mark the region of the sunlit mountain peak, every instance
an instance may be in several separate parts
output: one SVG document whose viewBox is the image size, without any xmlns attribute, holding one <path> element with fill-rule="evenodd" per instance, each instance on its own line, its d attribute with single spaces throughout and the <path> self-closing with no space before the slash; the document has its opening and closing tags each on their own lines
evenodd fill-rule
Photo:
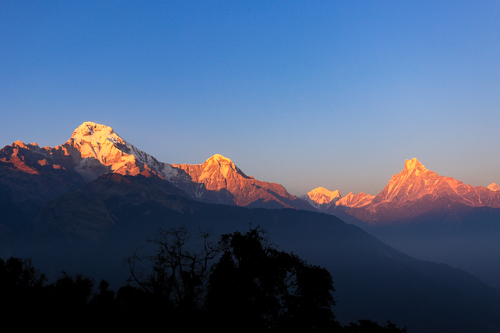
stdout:
<svg viewBox="0 0 500 333">
<path fill-rule="evenodd" d="M 15 141 L 12 145 L 13 147 L 22 148 L 29 148 L 25 145 L 27 144 L 25 144 L 19 140 Z"/>
<path fill-rule="evenodd" d="M 203 165 L 204 169 L 201 179 L 208 177 L 213 178 L 215 173 L 221 173 L 224 178 L 230 177 L 229 174 L 234 176 L 237 174 L 245 178 L 250 178 L 245 175 L 243 171 L 242 171 L 235 165 L 233 161 L 227 158 L 220 154 L 216 154 L 211 157 L 205 161 Z"/>
<path fill-rule="evenodd" d="M 220 154 L 216 154 L 205 161 L 207 162 L 213 162 L 221 164 L 235 164 L 228 158 L 227 158 Z"/>
<path fill-rule="evenodd" d="M 240 206 L 265 207 L 283 207 L 287 208 L 300 207 L 295 204 L 311 209 L 309 205 L 305 206 L 300 202 L 293 203 L 297 198 L 286 191 L 286 189 L 280 184 L 264 182 L 247 175 L 240 169 L 229 159 L 220 154 L 216 154 L 209 158 L 202 164 L 172 164 L 173 167 L 181 170 L 188 174 L 192 182 L 198 183 L 197 189 L 205 189 L 212 192 L 207 195 L 214 195 L 217 202 L 227 204 L 235 204 Z M 203 199 L 206 195 L 204 192 L 195 191 L 194 196 L 198 198 Z"/>
<path fill-rule="evenodd" d="M 417 158 L 413 158 L 410 160 L 406 160 L 404 169 L 409 173 L 415 170 L 422 172 L 428 171 L 422 163 L 417 160 Z"/>
<path fill-rule="evenodd" d="M 133 175 L 142 174 L 147 176 L 152 173 L 167 179 L 172 180 L 179 175 L 169 164 L 160 162 L 150 155 L 132 145 L 120 137 L 111 127 L 93 122 L 83 122 L 73 133 L 71 137 L 63 146 L 67 149 L 74 149 L 78 150 L 83 160 L 78 168 L 85 168 L 86 163 L 94 159 L 98 161 L 109 168 L 108 172 L 119 173 L 125 175 Z"/>
<path fill-rule="evenodd" d="M 105 125 L 99 124 L 92 122 L 85 122 L 77 128 L 76 128 L 72 135 L 71 139 L 79 142 L 83 141 L 95 143 L 101 143 L 106 140 L 107 140 L 113 143 L 120 143 L 125 144 L 125 141 L 115 133 L 111 127 Z"/>
<path fill-rule="evenodd" d="M 337 206 L 341 206 L 355 208 L 363 207 L 369 205 L 375 196 L 361 192 L 356 195 L 353 194 L 353 192 L 351 192 L 344 197 L 338 200 L 336 203 Z"/>
<path fill-rule="evenodd" d="M 490 184 L 487 188 L 493 191 L 500 191 L 500 185 L 496 184 L 497 183 L 494 183 Z"/>
<path fill-rule="evenodd" d="M 339 191 L 338 190 L 332 191 L 329 190 L 323 187 L 319 187 L 315 189 L 307 193 L 307 194 L 311 200 L 312 200 L 318 204 L 327 204 L 342 197 Z"/>
<path fill-rule="evenodd" d="M 134 158 L 132 154 L 124 153 L 133 147 L 115 133 L 112 128 L 105 125 L 99 124 L 92 122 L 85 122 L 77 128 L 76 128 L 71 137 L 66 143 L 79 150 L 83 158 L 92 157 L 98 160 L 105 165 L 109 165 L 116 164 L 118 161 L 123 162 L 133 162 Z"/>
</svg>

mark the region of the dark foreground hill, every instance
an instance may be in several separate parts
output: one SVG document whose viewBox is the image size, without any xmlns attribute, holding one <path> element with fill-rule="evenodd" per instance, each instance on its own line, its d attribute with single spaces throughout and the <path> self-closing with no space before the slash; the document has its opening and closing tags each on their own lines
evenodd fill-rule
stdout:
<svg viewBox="0 0 500 333">
<path fill-rule="evenodd" d="M 37 217 L 30 239 L 25 238 L 12 249 L 14 256 L 32 256 L 35 264 L 44 271 L 54 275 L 62 269 L 87 274 L 97 279 L 106 278 L 116 287 L 121 286 L 129 275 L 121 261 L 144 245 L 147 238 L 152 238 L 160 227 L 165 229 L 184 225 L 195 234 L 200 230 L 210 229 L 214 235 L 247 230 L 258 225 L 268 232 L 269 239 L 283 250 L 297 254 L 309 263 L 327 268 L 332 274 L 336 291 L 334 297 L 337 303 L 334 310 L 338 320 L 345 324 L 365 317 L 384 324 L 388 318 L 400 327 L 407 326 L 410 332 L 500 332 L 500 293 L 465 272 L 445 265 L 417 260 L 397 251 L 353 225 L 348 225 L 334 216 L 290 209 L 250 209 L 234 206 L 205 204 L 191 200 L 166 181 L 162 184 L 142 176 L 133 177 L 115 174 L 103 176 L 78 190 L 50 202 Z"/>
</svg>

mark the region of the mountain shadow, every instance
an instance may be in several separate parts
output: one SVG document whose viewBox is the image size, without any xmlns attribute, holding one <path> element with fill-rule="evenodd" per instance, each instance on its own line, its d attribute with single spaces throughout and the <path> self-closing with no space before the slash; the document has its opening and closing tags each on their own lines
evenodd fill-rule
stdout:
<svg viewBox="0 0 500 333">
<path fill-rule="evenodd" d="M 88 272 L 97 279 L 105 278 L 119 285 L 127 276 L 127 271 L 121 264 L 121 260 L 131 255 L 135 249 L 143 247 L 146 239 L 153 236 L 159 227 L 166 228 L 185 226 L 192 230 L 210 230 L 216 235 L 248 230 L 249 225 L 262 227 L 282 250 L 296 254 L 311 264 L 327 268 L 333 277 L 336 303 L 334 313 L 343 325 L 364 317 L 379 322 L 390 320 L 399 326 L 407 326 L 410 332 L 469 332 L 473 331 L 494 332 L 500 330 L 500 293 L 463 271 L 444 265 L 417 260 L 397 251 L 355 226 L 346 224 L 334 216 L 291 209 L 250 209 L 234 206 L 208 204 L 191 200 L 166 181 L 162 186 L 144 177 L 110 175 L 91 182 L 79 190 L 54 200 L 45 207 L 36 219 L 34 238 L 33 259 L 47 274 L 64 268 Z"/>
</svg>

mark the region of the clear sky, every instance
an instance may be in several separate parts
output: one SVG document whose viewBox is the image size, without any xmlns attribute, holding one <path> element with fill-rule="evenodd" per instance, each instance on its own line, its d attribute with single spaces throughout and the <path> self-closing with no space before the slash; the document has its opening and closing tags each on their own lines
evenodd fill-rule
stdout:
<svg viewBox="0 0 500 333">
<path fill-rule="evenodd" d="M 261 180 L 280 183 L 293 194 L 300 195 L 320 186 L 346 194 L 351 191 L 378 194 L 393 175 L 402 170 L 405 160 L 416 157 L 429 169 L 476 186 L 500 181 L 500 1 L 88 1 L 38 1 L 2 0 L 0 6 L 0 147 L 18 140 L 52 146 L 64 143 L 83 121 L 92 121 L 110 126 L 126 140 L 164 162 L 197 164 L 218 153 L 230 158 L 245 172 Z"/>
</svg>

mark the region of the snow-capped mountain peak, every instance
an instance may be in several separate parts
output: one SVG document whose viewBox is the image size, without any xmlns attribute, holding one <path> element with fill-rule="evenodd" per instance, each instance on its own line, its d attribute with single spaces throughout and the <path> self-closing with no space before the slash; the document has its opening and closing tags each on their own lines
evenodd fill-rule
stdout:
<svg viewBox="0 0 500 333">
<path fill-rule="evenodd" d="M 353 194 L 353 192 L 351 192 L 336 202 L 336 206 L 355 208 L 363 207 L 369 205 L 375 196 L 361 192 L 356 195 Z"/>
<path fill-rule="evenodd" d="M 300 198 L 308 203 L 319 211 L 324 212 L 329 209 L 332 205 L 334 206 L 337 201 L 342 197 L 339 190 L 331 191 L 323 187 L 319 187 L 314 189 L 306 194 L 301 196 Z"/>
<path fill-rule="evenodd" d="M 214 154 L 214 155 L 210 157 L 207 161 L 212 161 L 218 163 L 234 163 L 228 158 L 227 158 L 220 154 Z"/>
<path fill-rule="evenodd" d="M 230 174 L 234 172 L 245 178 L 251 178 L 247 176 L 235 165 L 233 161 L 219 154 L 215 154 L 203 163 L 204 171 L 200 178 L 201 179 L 209 177 L 213 177 L 213 173 L 219 172 L 225 177 L 223 178 L 228 178 Z"/>
<path fill-rule="evenodd" d="M 218 154 L 209 158 L 202 164 L 172 164 L 173 167 L 186 173 L 190 178 L 192 182 L 199 184 L 199 189 L 211 191 L 211 195 L 217 196 L 216 201 L 220 203 L 233 204 L 243 206 L 254 205 L 251 207 L 283 207 L 290 208 L 304 205 L 299 202 L 294 202 L 297 198 L 286 191 L 284 187 L 279 184 L 256 180 L 255 178 L 248 176 L 233 163 L 230 159 Z M 203 198 L 206 194 L 200 193 L 195 195 L 199 198 Z"/>
<path fill-rule="evenodd" d="M 117 143 L 126 144 L 126 142 L 119 136 L 115 133 L 111 127 L 105 125 L 97 124 L 93 122 L 85 122 L 77 128 L 76 128 L 72 135 L 72 139 L 79 142 L 84 141 L 95 143 L 102 143 L 105 139 L 113 143 Z"/>
<path fill-rule="evenodd" d="M 125 153 L 131 148 L 124 140 L 115 133 L 111 127 L 90 122 L 85 122 L 76 129 L 71 137 L 66 144 L 77 149 L 80 153 L 82 158 L 94 158 L 103 164 L 110 167 L 113 172 L 116 172 L 127 164 L 135 164 L 135 156 Z"/>
<path fill-rule="evenodd" d="M 170 164 L 160 162 L 150 155 L 132 145 L 119 136 L 111 127 L 93 122 L 84 122 L 74 131 L 72 137 L 62 146 L 66 149 L 74 149 L 78 150 L 83 160 L 78 162 L 82 165 L 77 166 L 76 170 L 83 175 L 89 160 L 94 159 L 109 168 L 109 172 L 119 173 L 125 175 L 135 175 L 140 174 L 147 175 L 153 173 L 161 177 L 175 182 L 179 172 L 172 168 Z M 90 177 L 96 178 L 97 174 Z"/>
<path fill-rule="evenodd" d="M 463 205 L 473 207 L 481 207 L 486 206 L 500 208 L 499 192 L 495 193 L 496 190 L 500 190 L 500 186 L 492 183 L 487 189 L 481 186 L 475 187 L 466 184 L 453 178 L 439 175 L 435 172 L 428 170 L 416 159 L 406 160 L 404 168 L 400 173 L 394 175 L 382 191 L 373 199 L 365 212 L 353 212 L 356 217 L 366 221 L 397 221 L 411 218 L 428 211 L 442 209 L 449 210 L 452 205 Z"/>
<path fill-rule="evenodd" d="M 137 148 L 123 139 L 110 127 L 105 125 L 97 124 L 93 122 L 85 122 L 77 128 L 67 143 L 81 151 L 82 157 L 93 157 L 97 159 L 102 163 L 106 165 L 116 164 L 118 160 L 127 160 L 127 162 L 132 162 L 136 160 L 141 163 L 148 165 L 158 163 L 158 161 L 148 154 Z"/>
<path fill-rule="evenodd" d="M 323 187 L 319 187 L 315 189 L 307 193 L 307 194 L 310 199 L 318 204 L 328 204 L 335 200 L 335 201 L 343 197 L 341 195 L 338 190 L 332 191 L 329 190 Z"/>
<path fill-rule="evenodd" d="M 426 169 L 424 165 L 415 158 L 405 161 L 405 165 L 403 169 L 400 173 L 394 174 L 382 192 L 377 195 L 373 202 L 388 201 L 398 197 L 398 201 L 403 197 L 413 196 L 413 195 L 424 192 L 433 187 L 440 180 L 445 178 L 432 171 Z M 446 178 L 450 186 L 455 187 L 457 181 L 451 178 Z"/>
<path fill-rule="evenodd" d="M 425 166 L 415 158 L 410 159 L 412 160 L 406 160 L 405 162 L 405 166 L 403 171 L 405 171 L 409 174 L 413 172 L 417 175 L 421 173 L 425 173 L 430 170 L 425 168 Z"/>
<path fill-rule="evenodd" d="M 500 191 L 500 185 L 496 184 L 497 183 L 494 183 L 490 184 L 487 188 L 493 191 Z"/>
</svg>

